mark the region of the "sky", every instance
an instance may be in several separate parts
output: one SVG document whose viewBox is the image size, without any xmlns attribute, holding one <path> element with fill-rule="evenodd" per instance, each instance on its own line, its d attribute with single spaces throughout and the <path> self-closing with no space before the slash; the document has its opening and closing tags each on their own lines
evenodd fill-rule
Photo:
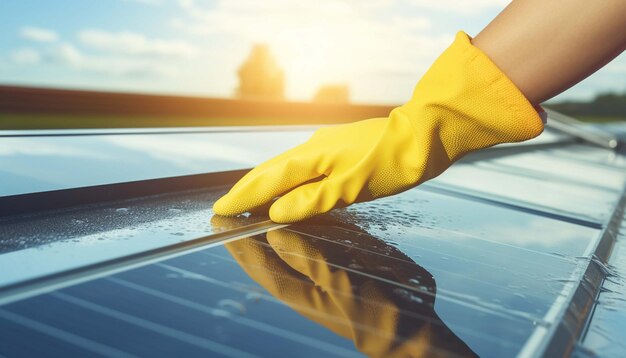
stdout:
<svg viewBox="0 0 626 358">
<path fill-rule="evenodd" d="M 287 100 L 309 101 L 321 85 L 344 84 L 349 85 L 351 101 L 357 103 L 399 104 L 409 99 L 415 84 L 433 61 L 452 41 L 458 29 L 474 36 L 507 5 L 506 0 L 162 0 L 0 0 L 0 84 L 4 84 L 219 97 L 232 97 L 238 84 L 237 71 L 255 44 L 267 44 L 285 73 Z M 553 100 L 588 100 L 599 92 L 626 92 L 626 53 L 607 66 Z"/>
</svg>

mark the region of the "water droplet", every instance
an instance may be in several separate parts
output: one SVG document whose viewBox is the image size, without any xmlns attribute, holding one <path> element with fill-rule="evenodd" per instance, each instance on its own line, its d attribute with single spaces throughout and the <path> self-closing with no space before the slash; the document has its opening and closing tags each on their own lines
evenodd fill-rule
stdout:
<svg viewBox="0 0 626 358">
<path fill-rule="evenodd" d="M 409 279 L 409 283 L 413 284 L 414 285 L 419 285 L 420 283 L 421 282 L 417 279 L 413 278 L 411 279 Z"/>
<path fill-rule="evenodd" d="M 262 298 L 261 294 L 257 292 L 250 292 L 245 296 L 246 300 L 250 301 L 257 302 Z"/>
<path fill-rule="evenodd" d="M 361 270 L 365 268 L 361 265 L 356 263 L 352 263 L 348 265 L 349 268 L 357 270 Z"/>
<path fill-rule="evenodd" d="M 233 314 L 245 314 L 246 310 L 246 307 L 242 304 L 234 300 L 230 299 L 223 299 L 218 302 L 218 305 L 220 308 Z"/>
<path fill-rule="evenodd" d="M 395 288 L 393 291 L 394 293 L 407 300 L 418 303 L 422 303 L 424 302 L 422 298 L 409 291 L 405 289 L 399 288 Z"/>
</svg>

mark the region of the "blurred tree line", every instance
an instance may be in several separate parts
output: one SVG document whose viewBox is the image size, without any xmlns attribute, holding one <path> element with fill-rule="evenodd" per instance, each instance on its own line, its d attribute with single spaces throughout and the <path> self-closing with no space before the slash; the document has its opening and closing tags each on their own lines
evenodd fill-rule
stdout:
<svg viewBox="0 0 626 358">
<path fill-rule="evenodd" d="M 545 106 L 547 107 L 573 117 L 602 117 L 621 118 L 626 120 L 626 92 L 621 94 L 615 93 L 605 93 L 597 95 L 593 100 L 585 102 L 572 101 L 568 101 L 557 103 L 550 103 Z"/>
</svg>

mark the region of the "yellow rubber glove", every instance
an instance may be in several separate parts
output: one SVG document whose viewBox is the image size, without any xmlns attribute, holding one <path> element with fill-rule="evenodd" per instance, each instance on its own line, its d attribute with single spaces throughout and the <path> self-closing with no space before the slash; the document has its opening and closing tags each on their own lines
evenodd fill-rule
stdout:
<svg viewBox="0 0 626 358">
<path fill-rule="evenodd" d="M 402 192 L 438 175 L 466 153 L 501 143 L 523 141 L 538 136 L 543 130 L 543 123 L 537 112 L 520 91 L 482 51 L 472 45 L 467 34 L 459 31 L 454 42 L 434 63 L 417 85 L 409 102 L 393 110 L 387 118 L 379 118 L 319 129 L 307 142 L 260 165 L 247 174 L 223 197 L 214 204 L 214 212 L 219 215 L 232 216 L 261 207 L 282 195 L 271 207 L 269 212 L 271 220 L 281 223 L 293 222 L 326 212 L 334 208 Z"/>
<path fill-rule="evenodd" d="M 329 242 L 340 233 L 334 225 L 346 225 L 330 222 L 327 227 L 315 225 L 315 230 L 327 238 L 315 240 L 300 233 L 284 229 L 273 230 L 266 233 L 266 240 L 247 238 L 224 244 L 226 248 L 244 271 L 272 295 L 303 316 L 327 328 L 339 336 L 352 340 L 358 350 L 370 357 L 473 357 L 478 356 L 442 322 L 434 310 L 436 290 L 435 281 L 430 273 L 396 249 L 366 234 L 359 235 L 360 229 L 347 226 L 350 240 L 356 235 L 364 247 L 376 247 L 388 255 L 372 254 L 367 251 L 350 249 L 342 250 L 341 238 L 337 238 L 338 244 Z M 418 277 L 422 286 L 411 289 L 411 280 Z M 215 217 L 211 220 L 213 225 L 229 224 Z"/>
</svg>

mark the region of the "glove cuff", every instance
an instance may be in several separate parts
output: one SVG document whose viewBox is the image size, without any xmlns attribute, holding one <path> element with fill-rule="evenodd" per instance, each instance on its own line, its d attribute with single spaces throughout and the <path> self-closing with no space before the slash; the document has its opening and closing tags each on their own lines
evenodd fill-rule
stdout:
<svg viewBox="0 0 626 358">
<path fill-rule="evenodd" d="M 511 141 L 524 141 L 538 136 L 544 130 L 543 121 L 540 115 L 533 105 L 507 75 L 481 50 L 471 43 L 471 37 L 463 31 L 458 31 L 455 40 L 450 49 L 457 52 L 463 52 L 468 58 L 468 70 L 477 71 L 483 78 L 484 84 L 499 95 L 500 103 L 494 103 L 494 111 L 503 109 L 508 106 L 512 112 L 510 120 L 515 122 L 510 124 L 509 129 L 519 133 L 510 133 L 512 136 Z M 495 121 L 494 125 L 501 121 Z"/>
<path fill-rule="evenodd" d="M 427 128 L 436 128 L 450 160 L 454 160 L 468 152 L 506 142 L 519 142 L 538 136 L 543 130 L 543 121 L 533 106 L 516 86 L 496 65 L 484 52 L 471 44 L 471 38 L 460 30 L 451 46 L 442 53 L 418 83 L 410 101 L 398 109 L 410 119 L 418 136 Z"/>
</svg>

